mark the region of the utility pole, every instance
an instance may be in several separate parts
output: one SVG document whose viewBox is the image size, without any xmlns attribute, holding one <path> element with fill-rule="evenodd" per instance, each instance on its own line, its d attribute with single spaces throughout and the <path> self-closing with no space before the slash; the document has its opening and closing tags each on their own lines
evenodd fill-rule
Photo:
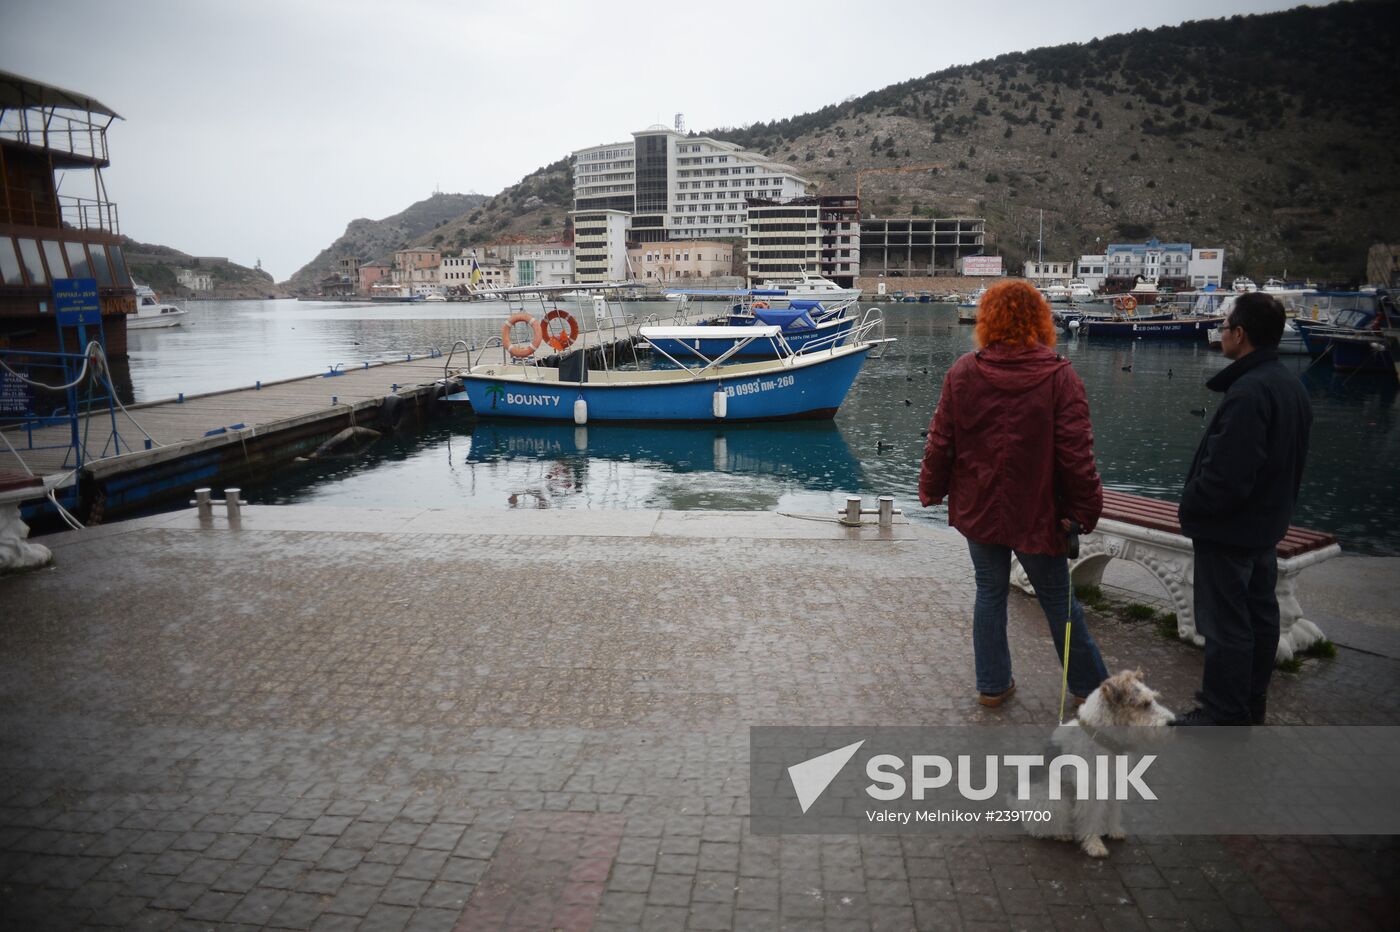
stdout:
<svg viewBox="0 0 1400 932">
<path fill-rule="evenodd" d="M 1038 249 L 1038 266 L 1043 265 L 1043 208 L 1039 212 L 1039 226 Z"/>
</svg>

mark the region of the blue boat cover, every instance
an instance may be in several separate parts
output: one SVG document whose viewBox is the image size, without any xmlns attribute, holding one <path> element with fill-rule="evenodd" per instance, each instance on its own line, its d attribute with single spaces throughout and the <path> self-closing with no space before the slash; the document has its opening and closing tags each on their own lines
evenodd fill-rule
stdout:
<svg viewBox="0 0 1400 932">
<path fill-rule="evenodd" d="M 808 315 L 807 309 L 794 307 L 786 309 L 760 308 L 755 311 L 755 315 L 758 320 L 765 324 L 782 326 L 785 331 L 790 331 L 806 329 L 814 329 L 816 325 Z"/>
<path fill-rule="evenodd" d="M 816 300 L 805 300 L 796 299 L 788 301 L 789 309 L 809 311 L 820 311 L 824 309 L 820 301 Z"/>
</svg>

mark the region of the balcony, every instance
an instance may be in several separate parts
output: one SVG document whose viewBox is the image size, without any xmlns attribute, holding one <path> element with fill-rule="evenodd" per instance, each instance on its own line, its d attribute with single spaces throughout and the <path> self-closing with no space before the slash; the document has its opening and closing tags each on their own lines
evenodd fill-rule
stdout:
<svg viewBox="0 0 1400 932">
<path fill-rule="evenodd" d="M 89 120 L 37 109 L 6 110 L 0 118 L 0 141 L 41 150 L 52 156 L 54 168 L 105 167 L 110 164 L 105 131 L 109 122 L 99 124 Z"/>
</svg>

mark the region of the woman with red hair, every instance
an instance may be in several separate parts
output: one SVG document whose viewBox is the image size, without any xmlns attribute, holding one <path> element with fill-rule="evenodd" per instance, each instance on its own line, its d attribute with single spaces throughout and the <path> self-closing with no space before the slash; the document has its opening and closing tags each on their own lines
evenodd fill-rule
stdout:
<svg viewBox="0 0 1400 932">
<path fill-rule="evenodd" d="M 1070 690 L 1082 702 L 1108 674 L 1070 585 L 1065 536 L 1073 520 L 1086 532 L 1095 526 L 1102 510 L 1102 488 L 1095 464 L 1089 412 L 1083 384 L 1066 359 L 1054 353 L 1055 333 L 1049 306 L 1037 290 L 1023 281 L 1008 281 L 989 288 L 980 301 L 975 332 L 976 352 L 963 355 L 948 371 L 928 433 L 919 482 L 920 502 L 927 507 L 948 499 L 949 523 L 966 537 L 976 576 L 973 633 L 977 688 L 981 705 L 999 707 L 1015 690 L 1006 630 L 1010 558 L 1014 552 L 1033 585 L 1055 641 L 1057 657 L 1063 657 L 1065 620 L 1072 618 L 1068 681 Z"/>
</svg>

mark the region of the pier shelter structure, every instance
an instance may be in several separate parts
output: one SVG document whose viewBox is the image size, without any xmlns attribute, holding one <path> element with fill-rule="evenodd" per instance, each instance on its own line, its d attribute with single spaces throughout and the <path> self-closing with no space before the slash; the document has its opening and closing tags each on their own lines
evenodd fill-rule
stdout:
<svg viewBox="0 0 1400 932">
<path fill-rule="evenodd" d="M 869 277 L 922 277 L 959 275 L 959 260 L 965 257 L 982 255 L 984 250 L 985 220 L 981 218 L 943 218 L 899 217 L 895 218 L 867 218 L 860 221 L 859 262 L 860 274 Z"/>
<path fill-rule="evenodd" d="M 110 166 L 106 130 L 119 115 L 95 99 L 7 72 L 0 72 L 0 350 L 58 351 L 60 339 L 55 321 L 54 282 L 61 279 L 93 279 L 97 284 L 107 355 L 119 357 L 126 355 L 126 315 L 136 311 L 135 293 L 120 246 L 117 207 L 107 198 L 100 170 Z M 61 172 L 69 189 L 90 180 L 84 195 L 58 193 L 57 174 Z"/>
</svg>

